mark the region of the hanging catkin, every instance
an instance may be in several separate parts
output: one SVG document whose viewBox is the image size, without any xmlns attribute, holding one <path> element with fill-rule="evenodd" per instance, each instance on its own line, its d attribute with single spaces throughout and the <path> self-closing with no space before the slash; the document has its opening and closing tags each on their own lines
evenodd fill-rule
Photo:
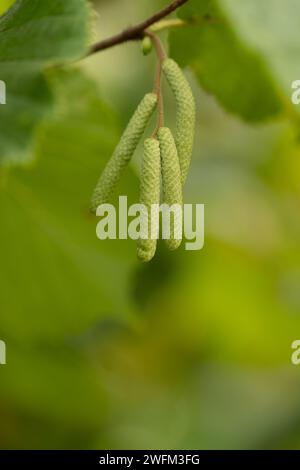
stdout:
<svg viewBox="0 0 300 470">
<path fill-rule="evenodd" d="M 148 122 L 157 105 L 157 95 L 153 93 L 150 93 L 145 95 L 135 112 L 123 134 L 119 143 L 101 175 L 94 192 L 91 203 L 91 209 L 94 213 L 99 205 L 109 202 L 110 199 L 120 179 L 123 172 L 130 160 L 144 132 Z"/>
<path fill-rule="evenodd" d="M 174 60 L 167 58 L 163 64 L 163 71 L 172 90 L 175 96 L 177 106 L 176 129 L 175 143 L 177 148 L 181 171 L 181 176 L 182 186 L 185 183 L 189 168 L 191 159 L 194 139 L 195 127 L 195 102 L 191 88 L 178 64 Z"/>
<path fill-rule="evenodd" d="M 160 146 L 161 162 L 163 189 L 163 202 L 169 206 L 176 205 L 177 211 L 177 216 L 173 215 L 170 221 L 170 238 L 165 240 L 168 246 L 171 250 L 175 250 L 180 246 L 182 238 L 182 193 L 181 174 L 177 150 L 173 136 L 169 128 L 164 127 L 159 129 L 158 134 L 158 138 Z"/>
<path fill-rule="evenodd" d="M 158 235 L 159 229 L 159 219 L 155 218 L 151 221 L 151 209 L 155 203 L 155 205 L 159 206 L 160 200 L 160 151 L 159 142 L 154 138 L 145 139 L 144 146 L 144 151 L 142 165 L 140 195 L 140 203 L 142 208 L 141 219 L 141 227 L 147 225 L 147 238 L 138 240 L 137 256 L 140 260 L 146 262 L 150 261 L 155 255 L 157 241 L 156 238 L 151 238 L 151 235 Z M 151 222 L 153 222 L 153 227 Z"/>
</svg>

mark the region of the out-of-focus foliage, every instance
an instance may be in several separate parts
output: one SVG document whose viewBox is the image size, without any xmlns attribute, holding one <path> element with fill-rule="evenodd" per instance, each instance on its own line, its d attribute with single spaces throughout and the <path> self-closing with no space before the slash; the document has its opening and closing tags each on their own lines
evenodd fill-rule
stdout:
<svg viewBox="0 0 300 470">
<path fill-rule="evenodd" d="M 253 126 L 225 112 L 212 97 L 205 94 L 189 73 L 197 103 L 197 128 L 195 149 L 190 173 L 185 189 L 185 202 L 205 203 L 206 243 L 201 252 L 168 252 L 160 242 L 157 255 L 149 265 L 140 265 L 135 258 L 135 244 L 130 241 L 98 241 L 95 236 L 96 218 L 88 214 L 89 199 L 100 172 L 117 142 L 124 124 L 145 92 L 150 91 L 155 65 L 154 54 L 143 58 L 139 44 L 128 44 L 85 60 L 80 67 L 47 71 L 46 81 L 56 98 L 55 112 L 39 128 L 30 166 L 26 168 L 0 168 L 0 338 L 7 342 L 7 366 L 0 366 L 0 448 L 300 448 L 300 369 L 291 364 L 291 343 L 300 336 L 300 150 L 292 121 L 272 122 Z M 206 42 L 202 55 L 208 78 L 216 66 L 218 75 L 211 90 L 226 109 L 252 120 L 270 115 L 285 87 L 274 72 L 275 49 L 266 56 L 260 21 L 253 19 L 249 1 L 219 2 L 228 26 L 213 24 L 214 41 Z M 165 1 L 98 0 L 97 36 L 105 35 L 144 18 Z M 231 102 L 221 80 L 230 85 L 244 76 L 245 70 L 230 62 L 221 71 L 218 67 L 224 50 L 218 27 L 239 51 L 246 51 L 245 64 L 262 63 L 262 68 L 251 67 L 251 83 L 257 87 L 237 88 Z M 203 38 L 199 25 L 172 33 L 171 50 L 181 61 L 184 43 L 186 57 L 199 52 L 198 44 Z M 119 190 L 120 194 L 129 194 L 129 203 L 138 201 L 137 171 L 141 154 L 140 149 Z M 283 21 L 281 29 L 272 31 L 274 44 L 282 38 L 287 40 L 281 51 L 297 49 L 292 23 Z M 166 124 L 173 129 L 175 108 L 172 96 L 165 85 Z M 270 24 L 283 18 L 276 0 L 276 8 L 266 20 L 266 36 Z M 287 84 L 298 78 L 296 69 L 282 70 Z M 206 2 L 189 1 L 185 14 L 197 5 L 205 11 Z M 235 16 L 249 16 L 249 23 L 244 31 Z M 271 87 L 265 101 L 263 91 L 268 82 L 276 85 L 279 95 Z M 264 3 L 254 1 L 258 10 L 264 11 Z M 285 0 L 288 12 L 294 0 Z M 215 46 L 209 61 L 209 47 Z M 146 135 L 152 133 L 152 123 Z"/>
<path fill-rule="evenodd" d="M 2 301 L 1 329 L 7 336 L 40 339 L 46 337 L 50 340 L 57 336 L 73 335 L 108 313 L 126 309 L 127 301 L 124 291 L 127 284 L 128 269 L 131 264 L 130 259 L 113 245 L 112 253 L 105 244 L 100 248 L 95 235 L 95 222 L 88 209 L 90 196 L 99 172 L 105 161 L 104 156 L 110 154 L 116 142 L 118 129 L 114 115 L 98 96 L 96 86 L 77 71 L 52 75 L 50 81 L 60 103 L 56 111 L 56 116 L 41 129 L 36 152 L 37 164 L 25 171 L 21 170 L 3 175 L 0 205 L 2 228 L 0 235 L 1 243 L 1 283 L 3 290 Z M 15 248 L 7 252 L 8 244 Z M 18 298 L 13 294 L 17 288 Z M 97 297 L 102 300 L 95 303 Z M 117 279 L 115 273 L 116 268 L 118 272 Z"/>
<path fill-rule="evenodd" d="M 246 0 L 242 2 L 237 2 L 234 0 L 221 0 L 221 3 L 229 19 L 235 26 L 237 34 L 252 48 L 261 54 L 261 56 L 270 69 L 283 94 L 288 102 L 290 101 L 291 85 L 291 77 L 298 77 L 299 70 L 298 59 L 300 51 L 299 36 L 299 29 L 300 5 L 297 0 L 289 0 L 285 2 L 278 0 L 268 0 L 261 2 L 258 0 Z M 295 109 L 299 112 L 299 108 Z"/>
<path fill-rule="evenodd" d="M 266 64 L 249 46 L 238 37 L 236 30 L 236 23 L 228 20 L 220 7 L 220 2 L 213 0 L 191 0 L 179 13 L 180 17 L 192 24 L 171 33 L 171 55 L 183 66 L 190 65 L 202 86 L 209 92 L 215 95 L 223 106 L 228 110 L 237 114 L 250 121 L 260 121 L 270 116 L 278 114 L 282 107 L 277 89 Z"/>
<path fill-rule="evenodd" d="M 3 14 L 14 2 L 14 0 L 2 0 L 0 7 L 0 14 Z"/>
<path fill-rule="evenodd" d="M 0 18 L 0 61 L 1 79 L 7 84 L 7 101 L 10 105 L 1 108 L 0 135 L 0 163 L 23 162 L 30 158 L 30 147 L 36 127 L 39 122 L 50 109 L 52 101 L 51 92 L 44 78 L 43 71 L 52 64 L 78 59 L 86 52 L 91 35 L 89 29 L 90 12 L 86 0 L 54 0 L 50 2 L 42 2 L 38 0 L 17 0 L 13 6 Z"/>
</svg>

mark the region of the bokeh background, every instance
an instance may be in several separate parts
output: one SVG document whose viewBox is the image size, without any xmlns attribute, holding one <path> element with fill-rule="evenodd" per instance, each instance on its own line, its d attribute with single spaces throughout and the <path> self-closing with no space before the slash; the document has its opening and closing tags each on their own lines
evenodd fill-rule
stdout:
<svg viewBox="0 0 300 470">
<path fill-rule="evenodd" d="M 99 174 L 117 142 L 123 128 L 142 96 L 152 88 L 155 60 L 154 54 L 144 58 L 138 43 L 130 43 L 101 53 L 48 77 L 59 97 L 59 104 L 52 118 L 43 124 L 34 148 L 32 162 L 27 168 L 0 169 L 0 338 L 7 342 L 7 366 L 0 366 L 0 446 L 4 449 L 183 449 L 233 449 L 300 448 L 300 367 L 291 364 L 291 343 L 300 337 L 300 152 L 293 120 L 278 118 L 259 124 L 250 124 L 223 109 L 215 98 L 204 91 L 189 70 L 185 71 L 193 87 L 197 103 L 197 132 L 192 166 L 185 190 L 185 202 L 205 203 L 205 248 L 198 252 L 168 252 L 161 242 L 154 261 L 144 266 L 137 261 L 134 241 L 98 241 L 95 235 L 96 219 L 88 213 L 89 199 Z M 146 17 L 167 2 L 144 0 L 95 0 L 94 38 L 106 37 Z M 120 194 L 128 194 L 130 201 L 138 202 L 140 148 L 119 189 Z M 172 96 L 165 86 L 167 121 L 173 127 L 175 109 Z M 242 85 L 235 94 L 243 94 Z M 290 76 L 291 82 L 300 76 Z"/>
</svg>

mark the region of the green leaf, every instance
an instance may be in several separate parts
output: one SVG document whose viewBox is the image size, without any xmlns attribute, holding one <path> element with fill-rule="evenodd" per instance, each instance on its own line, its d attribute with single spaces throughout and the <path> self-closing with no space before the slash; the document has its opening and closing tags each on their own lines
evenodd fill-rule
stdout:
<svg viewBox="0 0 300 470">
<path fill-rule="evenodd" d="M 290 102 L 291 92 L 291 85 L 293 81 L 299 79 L 299 57 L 300 53 L 299 32 L 300 4 L 298 0 L 287 0 L 283 2 L 280 0 L 265 0 L 261 2 L 258 0 L 244 0 L 240 2 L 233 0 L 221 0 L 222 7 L 228 18 L 235 24 L 235 28 L 240 37 L 256 51 L 260 53 L 264 60 L 268 65 L 287 100 Z M 300 106 L 295 108 L 300 112 Z"/>
<path fill-rule="evenodd" d="M 59 74 L 51 72 L 50 82 L 60 102 L 55 119 L 43 126 L 38 140 L 37 155 L 44 158 L 37 158 L 34 166 L 28 169 L 16 168 L 7 173 L 0 173 L 0 207 L 1 229 L 0 233 L 1 333 L 7 338 L 33 337 L 34 339 L 68 337 L 79 334 L 104 316 L 120 316 L 132 311 L 129 300 L 130 269 L 136 264 L 135 245 L 132 241 L 132 251 L 126 250 L 131 241 L 101 241 L 96 238 L 96 226 L 98 219 L 89 213 L 89 201 L 100 172 L 116 144 L 120 134 L 114 114 L 103 102 L 99 96 L 96 85 L 78 72 L 68 72 L 61 70 Z M 138 181 L 128 170 L 124 183 L 138 191 Z M 8 245 L 14 249 L 7 251 Z"/>
<path fill-rule="evenodd" d="M 171 55 L 183 66 L 190 66 L 204 89 L 215 96 L 223 107 L 230 112 L 237 114 L 248 121 L 261 121 L 280 112 L 282 107 L 280 97 L 268 68 L 258 54 L 241 41 L 232 25 L 221 11 L 217 2 L 213 1 L 191 0 L 179 13 L 183 19 L 190 20 L 192 24 L 171 33 L 170 38 Z"/>
<path fill-rule="evenodd" d="M 0 163 L 24 163 L 29 159 L 31 146 L 34 140 L 36 128 L 42 118 L 51 110 L 52 94 L 44 76 L 44 70 L 50 66 L 77 59 L 83 55 L 87 49 L 89 38 L 89 27 L 90 11 L 86 0 L 53 0 L 49 2 L 34 0 L 17 0 L 11 8 L 0 19 L 0 79 L 6 83 L 7 95 L 7 104 L 0 107 Z"/>
</svg>

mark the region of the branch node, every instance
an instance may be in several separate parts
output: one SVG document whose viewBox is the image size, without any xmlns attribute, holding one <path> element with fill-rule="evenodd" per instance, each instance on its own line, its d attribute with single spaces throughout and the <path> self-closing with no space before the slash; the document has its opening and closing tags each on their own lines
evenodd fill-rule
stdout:
<svg viewBox="0 0 300 470">
<path fill-rule="evenodd" d="M 129 41 L 141 40 L 145 35 L 147 30 L 153 25 L 172 13 L 188 1 L 189 0 L 173 0 L 173 2 L 160 11 L 155 14 L 143 22 L 131 27 L 116 35 L 101 41 L 92 45 L 87 55 L 90 55 Z"/>
</svg>

